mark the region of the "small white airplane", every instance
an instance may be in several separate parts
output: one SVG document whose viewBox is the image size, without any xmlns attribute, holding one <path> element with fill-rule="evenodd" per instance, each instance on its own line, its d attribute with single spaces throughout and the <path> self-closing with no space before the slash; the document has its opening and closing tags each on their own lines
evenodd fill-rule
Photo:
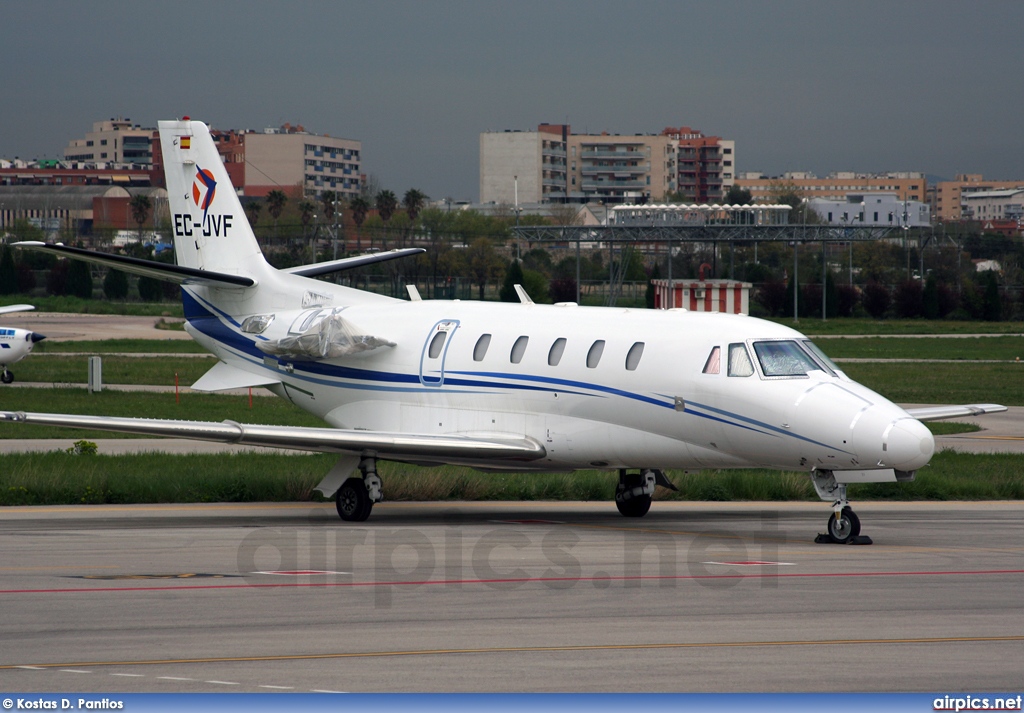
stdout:
<svg viewBox="0 0 1024 713">
<path fill-rule="evenodd" d="M 45 336 L 26 329 L 0 327 L 0 366 L 2 370 L 0 374 L 0 382 L 7 384 L 13 383 L 14 375 L 8 367 L 20 361 L 31 353 L 36 343 L 46 338 Z M 5 314 L 24 311 L 35 310 L 34 306 L 26 304 L 19 304 L 0 307 L 0 314 Z"/>
<path fill-rule="evenodd" d="M 827 532 L 836 543 L 858 537 L 861 524 L 846 500 L 848 483 L 906 481 L 930 461 L 935 440 L 920 420 L 1006 410 L 994 404 L 907 411 L 845 376 L 806 336 L 787 327 L 741 315 L 534 304 L 520 287 L 520 304 L 467 301 L 423 301 L 413 287 L 408 302 L 312 279 L 316 276 L 422 251 L 408 249 L 277 270 L 266 263 L 205 124 L 187 119 L 159 122 L 177 261 L 175 266 L 58 245 L 18 243 L 25 247 L 181 283 L 187 332 L 221 360 L 192 387 L 204 391 L 263 386 L 324 419 L 329 429 L 0 411 L 3 420 L 337 453 L 338 461 L 316 488 L 335 501 L 342 520 L 363 522 L 384 493 L 375 463 L 381 459 L 422 464 L 461 464 L 488 471 L 571 471 L 584 468 L 619 471 L 615 505 L 627 518 L 646 515 L 656 486 L 674 488 L 662 469 L 761 468 L 807 471 L 820 497 L 834 505 Z"/>
</svg>

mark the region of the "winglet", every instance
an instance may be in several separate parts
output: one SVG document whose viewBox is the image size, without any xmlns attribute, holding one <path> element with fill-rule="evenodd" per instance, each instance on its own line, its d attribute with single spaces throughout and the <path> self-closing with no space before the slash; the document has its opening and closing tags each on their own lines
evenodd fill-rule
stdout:
<svg viewBox="0 0 1024 713">
<path fill-rule="evenodd" d="M 514 287 L 517 294 L 519 298 L 521 303 L 526 304 L 534 304 L 534 301 L 530 297 L 523 287 L 523 286 L 519 284 L 515 284 Z"/>
<path fill-rule="evenodd" d="M 406 287 L 407 292 L 409 295 L 410 301 L 422 301 L 422 298 L 420 294 L 416 285 L 411 284 L 407 284 Z"/>
</svg>

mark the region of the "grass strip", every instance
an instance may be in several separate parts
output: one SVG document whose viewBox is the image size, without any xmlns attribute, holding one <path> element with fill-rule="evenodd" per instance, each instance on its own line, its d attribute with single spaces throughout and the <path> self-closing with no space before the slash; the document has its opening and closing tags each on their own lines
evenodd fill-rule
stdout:
<svg viewBox="0 0 1024 713">
<path fill-rule="evenodd" d="M 202 455 L 141 454 L 116 456 L 53 453 L 0 455 L 0 505 L 231 502 L 298 502 L 319 499 L 311 490 L 336 461 L 333 455 L 226 454 Z M 485 474 L 458 467 L 427 468 L 383 462 L 379 465 L 389 500 L 410 501 L 476 500 L 505 501 L 557 500 L 612 501 L 617 478 L 614 471 L 581 471 L 571 474 Z M 963 454 L 946 451 L 938 453 L 913 483 L 850 485 L 851 500 L 972 500 L 1024 498 L 1024 456 L 1003 454 Z M 657 499 L 700 501 L 814 501 L 818 499 L 806 473 L 753 470 L 689 472 L 669 471 L 668 475 L 681 490 L 677 494 L 658 488 Z"/>
<path fill-rule="evenodd" d="M 807 318 L 795 322 L 792 318 L 771 318 L 770 321 L 785 325 L 810 336 L 847 335 L 904 334 L 1019 334 L 1024 332 L 1021 322 L 986 322 L 910 319 L 877 320 L 864 318 L 849 318 L 824 320 Z"/>
<path fill-rule="evenodd" d="M 859 339 L 837 338 L 819 338 L 814 341 L 831 358 L 844 358 L 954 360 L 995 360 L 1011 362 L 1018 358 L 1024 358 L 1024 337 L 1006 336 L 1007 337 L 915 338 L 889 338 L 871 337 Z"/>
<path fill-rule="evenodd" d="M 45 340 L 36 344 L 33 351 L 34 356 L 66 353 L 70 352 L 81 354 L 100 355 L 116 353 L 210 354 L 207 350 L 191 339 L 113 339 L 107 340 L 58 341 Z"/>
</svg>

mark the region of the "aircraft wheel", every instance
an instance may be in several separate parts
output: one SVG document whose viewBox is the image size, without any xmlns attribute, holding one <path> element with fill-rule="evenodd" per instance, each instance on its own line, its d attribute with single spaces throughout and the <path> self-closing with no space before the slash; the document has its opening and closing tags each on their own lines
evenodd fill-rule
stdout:
<svg viewBox="0 0 1024 713">
<path fill-rule="evenodd" d="M 369 517 L 373 505 L 362 478 L 350 478 L 343 483 L 336 496 L 336 505 L 338 513 L 342 520 L 353 522 L 363 522 Z"/>
<path fill-rule="evenodd" d="M 639 495 L 626 500 L 616 500 L 616 505 L 619 512 L 626 517 L 642 517 L 647 514 L 651 506 L 652 500 L 651 496 L 647 495 Z"/>
<path fill-rule="evenodd" d="M 0 382 L 7 384 L 13 383 L 14 379 L 14 376 L 12 372 L 5 370 L 0 375 Z"/>
<path fill-rule="evenodd" d="M 837 544 L 846 544 L 854 537 L 858 536 L 861 528 L 858 516 L 848 507 L 844 507 L 837 518 L 834 513 L 829 519 L 828 526 L 828 533 L 830 538 Z"/>
</svg>

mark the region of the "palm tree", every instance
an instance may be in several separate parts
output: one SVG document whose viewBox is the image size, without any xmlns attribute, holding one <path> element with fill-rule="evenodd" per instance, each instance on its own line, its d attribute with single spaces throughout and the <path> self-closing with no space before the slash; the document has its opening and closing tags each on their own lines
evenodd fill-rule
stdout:
<svg viewBox="0 0 1024 713">
<path fill-rule="evenodd" d="M 417 189 L 410 189 L 404 194 L 403 201 L 403 205 L 410 220 L 414 223 L 429 197 Z"/>
<path fill-rule="evenodd" d="M 142 240 L 142 228 L 148 217 L 152 204 L 150 198 L 146 195 L 140 193 L 131 198 L 129 205 L 133 220 L 137 223 L 140 243 Z"/>
<path fill-rule="evenodd" d="M 356 196 L 349 201 L 349 209 L 352 215 L 353 221 L 357 229 L 357 250 L 361 250 L 361 239 L 359 230 L 364 222 L 371 207 L 369 201 L 362 196 Z"/>
<path fill-rule="evenodd" d="M 300 217 L 303 228 L 303 237 L 305 238 L 308 227 L 314 216 L 317 207 L 314 202 L 307 200 L 303 200 L 297 205 L 300 212 Z M 314 229 L 313 237 L 310 243 L 311 257 L 311 263 L 316 262 L 316 255 L 315 246 L 316 232 Z"/>
<path fill-rule="evenodd" d="M 386 248 L 387 225 L 390 219 L 398 207 L 398 201 L 396 196 L 391 190 L 382 190 L 377 194 L 375 202 L 378 213 L 385 226 L 385 246 Z"/>
<path fill-rule="evenodd" d="M 254 230 L 258 220 L 259 216 L 262 209 L 263 205 L 259 200 L 254 200 L 246 203 L 245 208 L 250 225 Z"/>
<path fill-rule="evenodd" d="M 268 207 L 268 211 L 274 219 L 274 229 L 275 239 L 278 237 L 277 224 L 278 219 L 283 211 L 288 199 L 287 195 L 283 191 L 277 190 L 272 190 L 267 194 L 266 199 Z"/>
</svg>

